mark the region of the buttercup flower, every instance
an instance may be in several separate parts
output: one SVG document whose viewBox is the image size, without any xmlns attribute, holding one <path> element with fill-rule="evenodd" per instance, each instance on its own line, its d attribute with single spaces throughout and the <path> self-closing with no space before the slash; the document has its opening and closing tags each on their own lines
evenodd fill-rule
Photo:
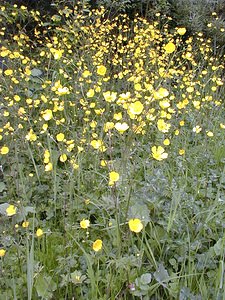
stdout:
<svg viewBox="0 0 225 300">
<path fill-rule="evenodd" d="M 130 219 L 128 223 L 129 227 L 129 229 L 133 232 L 138 233 L 143 229 L 143 225 L 140 219 L 136 218 L 137 219 Z"/>
<path fill-rule="evenodd" d="M 97 252 L 101 250 L 102 248 L 102 243 L 103 245 L 102 240 L 98 239 L 93 243 L 92 247 L 95 252 Z"/>
<path fill-rule="evenodd" d="M 40 237 L 44 234 L 42 229 L 40 228 L 38 228 L 36 232 L 36 236 L 39 237 Z"/>
<path fill-rule="evenodd" d="M 16 214 L 17 208 L 13 205 L 9 205 L 7 209 L 6 208 L 6 212 L 7 216 L 12 216 Z"/>
<path fill-rule="evenodd" d="M 167 158 L 168 157 L 168 153 L 165 153 L 165 151 L 163 147 L 161 146 L 155 147 L 157 146 L 154 146 L 150 149 L 152 150 L 152 154 L 153 158 L 159 161 L 160 161 Z"/>
<path fill-rule="evenodd" d="M 86 219 L 82 219 L 84 220 L 80 221 L 80 227 L 84 229 L 87 229 L 90 225 L 90 221 Z"/>
<path fill-rule="evenodd" d="M 4 249 L 0 249 L 0 257 L 4 257 L 6 253 L 6 250 Z"/>
</svg>

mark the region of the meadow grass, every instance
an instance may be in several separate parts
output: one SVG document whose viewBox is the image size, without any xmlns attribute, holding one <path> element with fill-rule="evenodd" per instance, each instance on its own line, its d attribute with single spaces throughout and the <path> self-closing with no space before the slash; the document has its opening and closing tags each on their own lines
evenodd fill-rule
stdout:
<svg viewBox="0 0 225 300">
<path fill-rule="evenodd" d="M 56 15 L 43 17 L 38 11 L 29 11 L 23 6 L 2 5 L 0 13 L 2 43 L 0 50 L 2 68 L 0 72 L 1 86 L 0 115 L 0 221 L 0 275 L 0 300 L 17 299 L 99 299 L 225 299 L 224 274 L 225 155 L 224 82 L 224 57 L 217 55 L 210 39 L 206 39 L 201 31 L 190 37 L 183 27 L 171 29 L 168 24 L 171 20 L 158 13 L 153 23 L 137 16 L 132 20 L 126 15 L 120 15 L 111 20 L 105 17 L 104 7 L 93 11 L 79 2 L 72 8 L 59 6 Z M 22 25 L 25 19 L 36 25 L 32 39 Z M 8 26 L 14 24 L 16 32 L 7 32 Z"/>
</svg>

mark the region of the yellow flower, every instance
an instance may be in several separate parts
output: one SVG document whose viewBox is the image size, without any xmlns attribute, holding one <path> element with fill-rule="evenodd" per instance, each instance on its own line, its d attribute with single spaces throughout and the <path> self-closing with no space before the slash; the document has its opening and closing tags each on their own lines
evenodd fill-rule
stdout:
<svg viewBox="0 0 225 300">
<path fill-rule="evenodd" d="M 30 130 L 26 136 L 24 137 L 29 141 L 36 141 L 37 140 L 37 136 L 36 135 L 33 131 L 33 129 L 30 129 Z"/>
<path fill-rule="evenodd" d="M 164 48 L 167 54 L 168 53 L 169 54 L 175 51 L 176 48 L 174 43 L 170 42 L 166 44 Z"/>
<path fill-rule="evenodd" d="M 209 137 L 213 137 L 214 135 L 212 131 L 207 131 L 207 136 Z"/>
<path fill-rule="evenodd" d="M 80 221 L 80 227 L 83 229 L 87 229 L 90 225 L 90 221 L 86 219 L 82 219 L 84 220 Z"/>
<path fill-rule="evenodd" d="M 167 97 L 169 95 L 169 91 L 165 88 L 161 87 L 156 91 L 155 90 L 154 95 L 155 99 L 161 99 Z"/>
<path fill-rule="evenodd" d="M 82 75 L 85 79 L 86 78 L 92 75 L 92 73 L 90 71 L 86 70 L 82 73 Z"/>
<path fill-rule="evenodd" d="M 163 142 L 163 144 L 167 146 L 170 145 L 170 140 L 169 139 L 165 139 Z"/>
<path fill-rule="evenodd" d="M 7 209 L 6 208 L 6 212 L 7 216 L 12 216 L 16 214 L 17 208 L 13 205 L 9 205 Z"/>
<path fill-rule="evenodd" d="M 13 74 L 13 70 L 9 69 L 8 69 L 4 71 L 4 74 L 7 76 L 9 76 Z"/>
<path fill-rule="evenodd" d="M 6 250 L 4 249 L 0 249 L 0 257 L 4 257 L 6 253 Z"/>
<path fill-rule="evenodd" d="M 22 224 L 23 229 L 24 228 L 27 228 L 29 226 L 29 222 L 28 221 L 24 221 Z"/>
<path fill-rule="evenodd" d="M 137 101 L 135 102 L 130 104 L 129 109 L 128 108 L 129 113 L 136 115 L 137 115 L 141 114 L 144 108 L 143 104 L 139 101 Z"/>
<path fill-rule="evenodd" d="M 123 122 L 124 123 L 117 122 L 115 125 L 116 130 L 118 130 L 120 134 L 123 134 L 129 127 L 127 123 Z"/>
<path fill-rule="evenodd" d="M 193 128 L 193 132 L 198 133 L 200 133 L 202 130 L 202 128 L 198 125 Z"/>
<path fill-rule="evenodd" d="M 97 74 L 103 76 L 104 76 L 107 70 L 105 66 L 101 65 L 99 66 L 97 66 Z"/>
<path fill-rule="evenodd" d="M 184 155 L 185 154 L 185 150 L 184 149 L 180 149 L 179 151 L 179 155 Z"/>
<path fill-rule="evenodd" d="M 93 97 L 95 93 L 94 89 L 89 89 L 89 90 L 86 95 L 89 99 L 90 98 Z"/>
<path fill-rule="evenodd" d="M 93 250 L 97 252 L 101 250 L 102 248 L 102 243 L 103 245 L 102 240 L 98 239 L 93 243 L 92 247 L 93 249 Z"/>
<path fill-rule="evenodd" d="M 53 168 L 53 166 L 51 162 L 49 162 L 49 163 L 45 165 L 45 171 L 47 172 L 52 170 Z"/>
<path fill-rule="evenodd" d="M 59 159 L 61 162 L 65 162 L 67 159 L 67 155 L 65 154 L 61 154 L 63 155 L 60 155 Z"/>
<path fill-rule="evenodd" d="M 110 103 L 115 101 L 117 96 L 117 94 L 118 93 L 114 92 L 107 91 L 103 93 L 103 94 L 105 101 Z"/>
<path fill-rule="evenodd" d="M 53 118 L 53 115 L 52 110 L 48 109 L 47 108 L 44 112 L 43 110 L 42 116 L 45 121 L 48 121 Z"/>
<path fill-rule="evenodd" d="M 8 154 L 9 150 L 10 149 L 6 146 L 3 146 L 0 151 L 0 155 L 1 154 L 3 155 Z"/>
<path fill-rule="evenodd" d="M 159 119 L 157 122 L 157 124 L 158 130 L 164 133 L 168 132 L 171 126 L 170 124 L 166 123 L 163 119 Z"/>
<path fill-rule="evenodd" d="M 186 32 L 186 28 L 185 27 L 181 27 L 177 29 L 177 33 L 180 35 L 184 35 Z"/>
<path fill-rule="evenodd" d="M 129 225 L 129 229 L 133 232 L 138 233 L 143 229 L 143 225 L 141 221 L 142 220 L 135 218 L 137 219 L 130 219 L 128 223 Z"/>
<path fill-rule="evenodd" d="M 150 149 L 152 150 L 152 154 L 153 158 L 159 161 L 160 161 L 167 158 L 168 157 L 168 153 L 165 153 L 165 151 L 163 147 L 161 146 L 155 147 L 157 146 L 154 146 Z"/>
<path fill-rule="evenodd" d="M 64 140 L 65 135 L 63 133 L 59 133 L 58 135 L 57 133 L 56 139 L 59 143 L 60 142 Z"/>
<path fill-rule="evenodd" d="M 40 237 L 44 234 L 42 229 L 38 228 L 36 232 L 36 236 L 39 237 Z"/>
<path fill-rule="evenodd" d="M 118 173 L 114 171 L 113 171 L 109 173 L 109 180 L 115 182 L 119 180 L 119 173 Z"/>
</svg>

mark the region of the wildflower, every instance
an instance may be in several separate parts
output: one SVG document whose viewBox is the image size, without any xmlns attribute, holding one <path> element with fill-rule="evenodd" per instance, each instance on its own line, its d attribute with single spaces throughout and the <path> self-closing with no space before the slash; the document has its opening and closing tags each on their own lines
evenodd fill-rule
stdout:
<svg viewBox="0 0 225 300">
<path fill-rule="evenodd" d="M 42 116 L 45 121 L 48 121 L 53 118 L 53 115 L 52 110 L 48 109 L 46 109 L 46 110 L 42 112 Z"/>
<path fill-rule="evenodd" d="M 95 252 L 97 252 L 101 250 L 102 248 L 102 243 L 103 245 L 102 240 L 98 239 L 93 243 L 92 247 Z"/>
<path fill-rule="evenodd" d="M 166 146 L 170 145 L 170 140 L 169 139 L 165 139 L 163 142 L 164 145 Z"/>
<path fill-rule="evenodd" d="M 13 74 L 13 70 L 9 69 L 8 69 L 4 71 L 4 74 L 7 76 L 9 76 Z"/>
<path fill-rule="evenodd" d="M 200 133 L 202 130 L 202 128 L 198 125 L 193 128 L 193 132 L 198 133 Z"/>
<path fill-rule="evenodd" d="M 86 78 L 92 75 L 92 73 L 90 71 L 86 70 L 82 73 L 82 77 Z"/>
<path fill-rule="evenodd" d="M 89 89 L 89 90 L 86 94 L 87 97 L 89 98 L 93 97 L 95 93 L 94 89 Z"/>
<path fill-rule="evenodd" d="M 60 142 L 64 140 L 65 135 L 63 133 L 59 133 L 58 135 L 57 133 L 56 139 L 59 143 Z"/>
<path fill-rule="evenodd" d="M 168 132 L 171 126 L 170 124 L 166 123 L 163 119 L 159 119 L 157 122 L 157 124 L 158 130 L 164 133 Z"/>
<path fill-rule="evenodd" d="M 9 217 L 15 215 L 17 210 L 17 208 L 13 205 L 9 205 L 7 209 L 6 210 L 7 217 L 8 215 Z"/>
<path fill-rule="evenodd" d="M 118 173 L 114 171 L 113 171 L 109 173 L 109 185 L 115 185 L 113 184 L 119 180 L 119 173 Z"/>
<path fill-rule="evenodd" d="M 179 155 L 184 155 L 185 154 L 185 150 L 184 149 L 180 149 L 179 151 Z"/>
<path fill-rule="evenodd" d="M 207 131 L 207 136 L 209 137 L 213 137 L 214 135 L 212 131 Z"/>
<path fill-rule="evenodd" d="M 67 159 L 67 155 L 65 154 L 61 154 L 63 155 L 60 155 L 59 159 L 61 162 L 65 162 Z"/>
<path fill-rule="evenodd" d="M 37 140 L 37 136 L 36 135 L 33 131 L 33 129 L 30 129 L 30 130 L 26 136 L 25 137 L 27 140 L 33 142 L 31 141 L 36 141 Z"/>
<path fill-rule="evenodd" d="M 167 97 L 169 95 L 169 91 L 165 88 L 161 87 L 156 91 L 155 90 L 154 95 L 155 99 L 161 99 Z"/>
<path fill-rule="evenodd" d="M 4 257 L 6 253 L 6 250 L 4 249 L 0 249 L 0 257 Z"/>
<path fill-rule="evenodd" d="M 116 130 L 118 130 L 120 134 L 122 134 L 129 128 L 128 124 L 124 122 L 122 123 L 117 122 L 115 125 Z"/>
<path fill-rule="evenodd" d="M 6 146 L 3 146 L 0 150 L 0 154 L 4 155 L 7 154 L 8 154 L 9 150 L 10 149 Z"/>
<path fill-rule="evenodd" d="M 133 232 L 138 233 L 143 229 L 143 225 L 140 219 L 136 218 L 137 219 L 130 219 L 128 223 L 129 225 L 129 229 Z"/>
<path fill-rule="evenodd" d="M 49 163 L 45 165 L 45 171 L 47 172 L 52 170 L 53 168 L 53 166 L 51 162 L 49 162 Z"/>
<path fill-rule="evenodd" d="M 175 51 L 176 48 L 174 43 L 170 42 L 166 44 L 164 48 L 167 54 L 168 53 L 169 54 Z"/>
<path fill-rule="evenodd" d="M 105 66 L 101 65 L 99 66 L 97 66 L 97 74 L 103 76 L 104 76 L 107 70 Z"/>
<path fill-rule="evenodd" d="M 28 221 L 24 221 L 22 224 L 23 229 L 24 228 L 27 228 L 29 226 L 29 222 Z"/>
<path fill-rule="evenodd" d="M 84 220 L 80 221 L 80 227 L 83 229 L 87 229 L 90 225 L 90 221 L 86 219 L 82 219 Z"/>
<path fill-rule="evenodd" d="M 118 93 L 114 92 L 107 91 L 103 93 L 103 94 L 105 101 L 110 103 L 115 101 L 117 96 L 117 94 Z"/>
<path fill-rule="evenodd" d="M 129 113 L 136 115 L 140 115 L 142 112 L 144 108 L 143 104 L 139 101 L 136 101 L 136 102 L 130 104 L 129 109 L 128 108 Z"/>
<path fill-rule="evenodd" d="M 168 153 L 165 153 L 165 151 L 163 147 L 161 146 L 155 147 L 157 146 L 154 146 L 150 149 L 152 150 L 152 154 L 153 158 L 159 161 L 160 161 L 167 158 L 168 157 Z"/>
<path fill-rule="evenodd" d="M 42 229 L 40 228 L 38 228 L 36 232 L 36 236 L 39 237 L 40 237 L 44 234 Z"/>
<path fill-rule="evenodd" d="M 177 29 L 177 33 L 180 35 L 184 35 L 186 32 L 186 28 L 185 27 L 181 27 Z"/>
</svg>

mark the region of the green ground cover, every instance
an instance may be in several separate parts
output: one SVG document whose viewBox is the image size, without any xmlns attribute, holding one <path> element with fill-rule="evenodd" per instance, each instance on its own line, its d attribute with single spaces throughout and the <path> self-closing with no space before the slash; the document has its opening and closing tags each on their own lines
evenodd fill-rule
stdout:
<svg viewBox="0 0 225 300">
<path fill-rule="evenodd" d="M 126 15 L 121 14 L 112 20 L 105 17 L 104 8 L 93 10 L 79 3 L 73 8 L 56 8 L 56 13 L 48 18 L 37 11 L 28 11 L 26 7 L 2 6 L 0 10 L 1 34 L 2 39 L 0 50 L 1 65 L 0 78 L 0 240 L 0 300 L 14 299 L 90 299 L 94 300 L 113 299 L 225 299 L 224 277 L 225 158 L 224 57 L 215 54 L 216 50 L 210 39 L 204 37 L 203 32 L 197 32 L 193 37 L 188 35 L 184 27 L 169 28 L 168 24 L 171 20 L 158 13 L 153 23 L 137 16 L 132 20 Z M 35 24 L 32 40 L 27 31 L 28 23 Z M 7 30 L 13 23 L 16 30 Z"/>
</svg>

